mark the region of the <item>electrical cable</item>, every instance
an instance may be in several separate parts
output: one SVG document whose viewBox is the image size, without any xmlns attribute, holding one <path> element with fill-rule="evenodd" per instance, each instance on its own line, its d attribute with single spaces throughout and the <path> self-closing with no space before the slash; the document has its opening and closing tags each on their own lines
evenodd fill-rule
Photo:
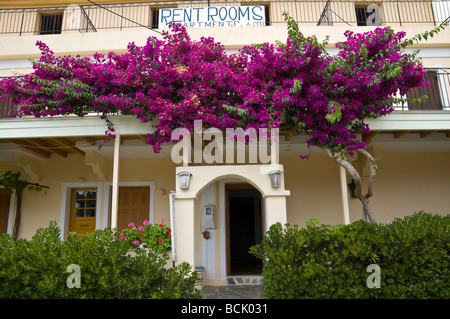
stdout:
<svg viewBox="0 0 450 319">
<path fill-rule="evenodd" d="M 148 29 L 159 34 L 163 34 L 162 33 L 147 26 L 139 23 L 123 16 L 108 9 L 90 0 L 85 0 L 91 3 L 96 6 L 100 7 L 100 8 L 105 10 L 122 18 L 126 20 L 136 24 L 140 26 Z"/>
</svg>

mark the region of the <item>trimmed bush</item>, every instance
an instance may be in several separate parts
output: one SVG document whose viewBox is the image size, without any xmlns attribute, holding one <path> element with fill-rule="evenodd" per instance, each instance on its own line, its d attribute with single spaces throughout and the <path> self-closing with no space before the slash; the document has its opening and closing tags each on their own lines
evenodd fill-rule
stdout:
<svg viewBox="0 0 450 319">
<path fill-rule="evenodd" d="M 131 255 L 127 253 L 130 247 L 128 242 L 119 238 L 118 233 L 110 229 L 99 230 L 81 237 L 71 234 L 66 242 L 60 239 L 60 229 L 56 226 L 56 222 L 51 222 L 49 227 L 38 230 L 31 240 L 20 239 L 16 241 L 12 236 L 4 234 L 0 237 L 0 298 L 30 299 L 35 298 L 45 299 L 50 298 L 93 299 L 126 298 L 142 299 L 200 298 L 200 293 L 196 286 L 200 281 L 198 274 L 186 263 L 167 269 L 163 268 L 168 259 L 168 254 L 162 254 L 136 247 L 135 254 Z M 79 288 L 76 287 L 76 282 L 77 269 L 79 273 Z"/>
<path fill-rule="evenodd" d="M 449 264 L 450 226 L 450 216 L 442 216 L 421 212 L 401 219 L 396 219 L 390 224 L 371 224 L 360 220 L 349 225 L 319 225 L 320 221 L 313 218 L 308 222 L 306 228 L 296 226 L 276 224 L 271 227 L 261 244 L 251 248 L 251 253 L 264 260 L 263 278 L 266 298 L 288 299 L 312 298 L 348 298 L 352 299 L 363 298 L 403 299 L 416 298 L 450 299 Z M 372 267 L 380 267 L 376 271 Z"/>
</svg>

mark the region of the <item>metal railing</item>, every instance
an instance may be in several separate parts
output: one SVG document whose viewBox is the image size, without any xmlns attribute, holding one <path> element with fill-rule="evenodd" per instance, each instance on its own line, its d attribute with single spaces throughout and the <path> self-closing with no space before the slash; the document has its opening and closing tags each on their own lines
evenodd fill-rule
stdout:
<svg viewBox="0 0 450 319">
<path fill-rule="evenodd" d="M 11 102 L 13 101 L 6 101 L 0 100 L 0 119 L 3 118 L 8 118 L 12 117 L 10 114 L 10 112 L 14 111 L 18 111 L 17 110 L 16 106 Z"/>
<path fill-rule="evenodd" d="M 266 25 L 284 24 L 282 13 L 286 10 L 299 24 L 324 25 L 345 25 L 354 26 L 377 25 L 394 25 L 421 24 L 437 25 L 450 16 L 450 0 L 377 0 L 373 1 L 359 0 L 354 1 L 342 0 L 287 0 L 283 1 L 269 0 L 244 0 L 240 1 L 216 0 L 201 0 L 181 1 L 160 1 L 133 3 L 123 3 L 95 5 L 75 5 L 51 7 L 17 8 L 0 9 L 0 34 L 22 35 L 31 34 L 58 34 L 72 31 L 85 32 L 91 32 L 114 29 L 119 30 L 142 27 L 151 28 L 158 28 L 158 22 L 159 8 L 187 8 L 217 6 L 264 5 L 266 12 Z"/>
<path fill-rule="evenodd" d="M 412 89 L 406 96 L 407 98 L 416 99 L 420 97 L 427 96 L 427 99 L 419 103 L 406 103 L 402 105 L 395 106 L 395 110 L 412 111 L 430 111 L 439 110 L 450 111 L 450 68 L 442 68 L 438 69 L 427 69 L 427 73 L 426 80 L 431 84 L 426 87 L 416 88 Z M 11 118 L 11 111 L 17 111 L 17 106 L 10 101 L 4 101 L 0 100 L 0 118 Z"/>
<path fill-rule="evenodd" d="M 445 110 L 450 112 L 450 68 L 445 68 L 433 69 L 425 69 L 427 72 L 426 79 L 430 86 L 411 89 L 406 96 L 409 99 L 415 99 L 426 96 L 426 98 L 422 98 L 422 101 L 418 102 L 409 102 L 397 107 L 396 110 L 422 111 Z"/>
</svg>

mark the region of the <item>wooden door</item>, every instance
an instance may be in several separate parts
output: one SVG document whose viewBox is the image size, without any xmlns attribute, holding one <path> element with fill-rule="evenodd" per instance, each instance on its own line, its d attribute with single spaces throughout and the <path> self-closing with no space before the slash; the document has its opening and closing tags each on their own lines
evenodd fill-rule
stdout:
<svg viewBox="0 0 450 319">
<path fill-rule="evenodd" d="M 8 219 L 9 215 L 10 206 L 11 194 L 11 190 L 3 188 L 0 188 L 0 235 L 7 232 Z"/>
<path fill-rule="evenodd" d="M 118 216 L 117 226 L 118 232 L 128 227 L 128 223 L 134 223 L 137 227 L 141 225 L 144 220 L 149 220 L 150 204 L 150 187 L 119 187 Z"/>
<path fill-rule="evenodd" d="M 81 235 L 89 233 L 94 231 L 96 222 L 97 190 L 94 188 L 79 188 L 75 189 L 72 189 L 71 196 L 71 202 L 70 219 L 69 232 L 74 232 L 81 236 Z"/>
</svg>

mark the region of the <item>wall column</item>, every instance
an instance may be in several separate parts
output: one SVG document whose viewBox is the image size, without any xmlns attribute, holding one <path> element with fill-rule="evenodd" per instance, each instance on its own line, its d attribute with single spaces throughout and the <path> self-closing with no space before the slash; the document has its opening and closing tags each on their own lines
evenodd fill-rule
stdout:
<svg viewBox="0 0 450 319">
<path fill-rule="evenodd" d="M 287 222 L 286 200 L 286 196 L 266 196 L 264 200 L 265 201 L 264 210 L 264 226 L 266 233 L 272 225 L 279 222 L 283 227 Z"/>
<path fill-rule="evenodd" d="M 340 172 L 340 185 L 341 195 L 343 214 L 344 220 L 344 224 L 348 225 L 349 223 L 350 225 L 349 203 L 348 197 L 347 182 L 346 173 L 345 169 L 341 166 L 339 164 Z"/>
<path fill-rule="evenodd" d="M 121 139 L 119 134 L 117 134 L 115 139 L 114 148 L 113 172 L 112 194 L 112 198 L 111 221 L 111 228 L 117 228 L 118 214 L 118 204 L 119 188 L 118 190 L 119 184 L 119 173 L 120 151 L 120 147 Z"/>
<path fill-rule="evenodd" d="M 194 250 L 195 244 L 194 235 L 194 229 L 198 231 L 199 227 L 194 227 L 195 217 L 195 198 L 175 198 L 175 238 L 177 259 L 175 263 L 179 264 L 183 262 L 188 262 L 192 267 L 196 267 Z"/>
</svg>

